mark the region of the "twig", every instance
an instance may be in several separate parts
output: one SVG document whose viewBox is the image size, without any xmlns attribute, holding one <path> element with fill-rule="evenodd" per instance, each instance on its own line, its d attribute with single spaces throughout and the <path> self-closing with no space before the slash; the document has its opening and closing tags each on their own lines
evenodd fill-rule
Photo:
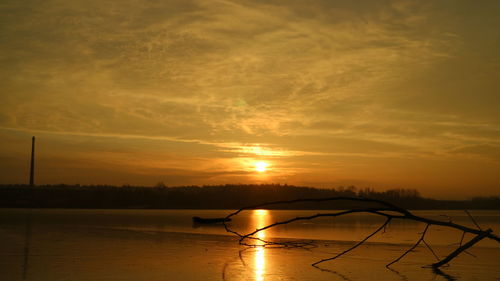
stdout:
<svg viewBox="0 0 500 281">
<path fill-rule="evenodd" d="M 466 231 L 462 232 L 462 235 L 459 243 L 459 247 L 462 246 L 463 241 L 465 237 L 466 232 L 464 232 Z M 465 253 L 475 258 L 476 258 L 478 257 L 473 254 L 465 250 L 464 249 L 464 253 Z"/>
<path fill-rule="evenodd" d="M 346 281 L 353 281 L 350 279 L 346 276 L 340 273 L 333 270 L 323 268 L 319 267 L 316 266 L 316 268 L 324 272 L 326 272 L 334 274 L 338 276 L 342 279 Z"/>
<path fill-rule="evenodd" d="M 424 238 L 422 241 L 424 244 L 430 251 L 436 259 L 437 260 L 439 261 L 439 258 L 432 248 L 425 240 Z"/>
<path fill-rule="evenodd" d="M 462 235 L 459 243 L 459 247 L 462 246 L 463 241 L 465 237 L 466 232 L 464 231 L 463 230 Z"/>
<path fill-rule="evenodd" d="M 477 258 L 477 256 L 473 254 L 466 250 L 464 250 L 464 254 L 465 253 L 475 258 Z"/>
<path fill-rule="evenodd" d="M 470 213 L 466 210 L 464 210 L 467 215 L 468 215 L 471 220 L 476 226 L 478 229 L 482 231 L 481 227 L 479 225 Z"/>
<path fill-rule="evenodd" d="M 388 264 L 386 266 L 387 268 L 391 266 L 392 264 L 396 263 L 409 253 L 413 251 L 424 239 L 426 233 L 430 225 L 428 224 L 427 224 L 424 230 L 421 235 L 421 236 L 414 245 L 405 252 L 399 257 Z"/>
<path fill-rule="evenodd" d="M 333 257 L 321 260 L 312 264 L 312 266 L 316 267 L 319 264 L 328 261 L 333 260 L 353 250 L 364 243 L 366 241 L 380 231 L 390 222 L 391 218 L 387 218 L 387 219 L 382 225 L 369 235 L 362 240 L 358 242 L 358 243 L 346 250 L 340 253 Z"/>
<path fill-rule="evenodd" d="M 388 269 L 397 275 L 402 279 L 400 280 L 407 281 L 408 281 L 408 278 L 404 275 L 402 274 L 398 271 L 392 268 L 388 267 Z"/>
</svg>

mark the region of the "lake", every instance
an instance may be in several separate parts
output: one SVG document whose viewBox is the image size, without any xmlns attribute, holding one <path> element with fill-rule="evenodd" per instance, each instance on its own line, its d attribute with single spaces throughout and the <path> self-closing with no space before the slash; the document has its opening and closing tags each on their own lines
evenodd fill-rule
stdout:
<svg viewBox="0 0 500 281">
<path fill-rule="evenodd" d="M 463 254 L 453 261 L 438 274 L 427 268 L 421 268 L 436 260 L 425 247 L 419 247 L 394 266 L 392 270 L 385 269 L 385 265 L 399 256 L 418 240 L 425 225 L 409 221 L 393 221 L 384 232 L 376 235 L 365 244 L 337 260 L 323 263 L 322 271 L 309 265 L 313 262 L 330 257 L 348 248 L 381 225 L 384 219 L 368 215 L 354 215 L 297 222 L 267 230 L 259 234 L 260 238 L 281 240 L 286 239 L 313 240 L 317 247 L 309 249 L 289 248 L 246 248 L 238 244 L 238 239 L 227 233 L 223 227 L 218 225 L 193 225 L 191 217 L 222 217 L 232 212 L 228 210 L 91 210 L 69 209 L 0 209 L 0 280 L 149 280 L 325 280 L 500 280 L 500 248 L 496 242 L 482 241 L 469 250 L 470 254 Z M 252 231 L 267 224 L 293 217 L 313 214 L 326 211 L 294 210 L 250 210 L 238 215 L 230 224 L 231 228 L 244 232 Z M 461 232 L 432 226 L 426 240 L 441 257 L 451 252 L 460 240 Z M 425 217 L 447 220 L 473 227 L 473 223 L 463 211 L 441 211 L 415 211 L 414 213 Z M 500 211 L 470 211 L 482 228 L 500 229 Z"/>
</svg>

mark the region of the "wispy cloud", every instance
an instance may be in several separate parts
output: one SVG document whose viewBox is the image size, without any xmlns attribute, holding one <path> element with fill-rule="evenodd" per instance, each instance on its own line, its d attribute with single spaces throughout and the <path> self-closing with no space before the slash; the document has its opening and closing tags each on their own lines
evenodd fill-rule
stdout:
<svg viewBox="0 0 500 281">
<path fill-rule="evenodd" d="M 367 168 L 379 170 L 383 182 L 390 183 L 392 175 L 371 162 L 375 159 L 442 161 L 470 157 L 464 153 L 450 153 L 465 147 L 497 146 L 500 127 L 497 109 L 499 86 L 496 82 L 499 69 L 497 34 L 498 18 L 494 15 L 495 3 L 483 3 L 479 8 L 464 0 L 455 3 L 412 1 L 285 1 L 159 1 L 128 0 L 117 2 L 87 1 L 46 1 L 42 4 L 5 0 L 0 6 L 2 12 L 0 34 L 5 43 L 0 46 L 0 74 L 3 79 L 0 100 L 0 126 L 11 131 L 45 133 L 50 135 L 109 138 L 108 149 L 116 139 L 169 143 L 169 147 L 155 144 L 155 148 L 182 155 L 198 167 L 202 161 L 213 162 L 218 172 L 230 172 L 233 158 L 259 158 L 274 159 L 276 167 L 282 167 L 281 181 L 286 181 L 285 172 L 311 171 L 308 181 L 325 182 L 327 172 L 317 166 L 344 165 L 342 177 L 353 179 L 361 177 L 361 170 Z M 168 169 L 185 169 L 179 164 L 169 162 Z M 193 160 L 191 150 L 201 154 L 201 161 Z"/>
</svg>

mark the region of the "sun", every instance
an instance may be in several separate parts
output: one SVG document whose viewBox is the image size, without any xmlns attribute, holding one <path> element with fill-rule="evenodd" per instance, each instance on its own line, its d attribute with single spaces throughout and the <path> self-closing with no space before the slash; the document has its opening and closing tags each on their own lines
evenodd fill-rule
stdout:
<svg viewBox="0 0 500 281">
<path fill-rule="evenodd" d="M 255 167 L 255 170 L 258 172 L 265 172 L 268 168 L 269 164 L 267 162 L 261 161 L 259 161 L 254 163 Z"/>
</svg>

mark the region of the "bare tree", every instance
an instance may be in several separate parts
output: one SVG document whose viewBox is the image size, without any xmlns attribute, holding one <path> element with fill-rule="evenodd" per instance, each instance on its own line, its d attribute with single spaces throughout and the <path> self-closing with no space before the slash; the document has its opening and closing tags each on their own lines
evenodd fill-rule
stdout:
<svg viewBox="0 0 500 281">
<path fill-rule="evenodd" d="M 375 230 L 353 246 L 334 256 L 320 260 L 312 264 L 315 268 L 321 263 L 334 260 L 348 253 L 363 244 L 369 239 L 386 228 L 387 225 L 393 220 L 410 220 L 424 223 L 425 227 L 419 239 L 407 250 L 403 254 L 386 265 L 387 268 L 399 261 L 422 243 L 436 257 L 437 262 L 428 265 L 436 270 L 448 263 L 460 254 L 474 245 L 485 238 L 500 242 L 500 238 L 493 233 L 492 229 L 482 230 L 474 219 L 466 210 L 466 212 L 478 229 L 476 229 L 454 223 L 451 220 L 447 221 L 441 221 L 418 216 L 403 208 L 397 206 L 391 203 L 380 200 L 357 197 L 333 197 L 329 198 L 309 199 L 302 199 L 268 202 L 251 206 L 244 207 L 226 216 L 224 224 L 226 231 L 239 237 L 239 244 L 250 247 L 313 247 L 315 243 L 311 242 L 292 241 L 282 242 L 270 241 L 259 238 L 255 234 L 270 228 L 291 223 L 296 221 L 311 220 L 322 217 L 338 217 L 350 214 L 359 213 L 366 213 L 380 216 L 385 218 L 384 222 Z M 344 201 L 367 205 L 370 206 L 365 208 L 355 208 L 347 210 L 321 213 L 308 216 L 301 216 L 273 223 L 257 229 L 251 232 L 243 234 L 231 229 L 226 222 L 243 211 L 278 205 L 309 202 L 313 203 L 326 202 L 329 201 Z M 431 226 L 440 226 L 455 229 L 463 233 L 461 240 L 457 248 L 450 253 L 445 257 L 441 259 L 437 256 L 432 248 L 425 240 L 427 232 Z M 471 234 L 475 236 L 472 239 L 464 243 L 465 234 Z"/>
</svg>

